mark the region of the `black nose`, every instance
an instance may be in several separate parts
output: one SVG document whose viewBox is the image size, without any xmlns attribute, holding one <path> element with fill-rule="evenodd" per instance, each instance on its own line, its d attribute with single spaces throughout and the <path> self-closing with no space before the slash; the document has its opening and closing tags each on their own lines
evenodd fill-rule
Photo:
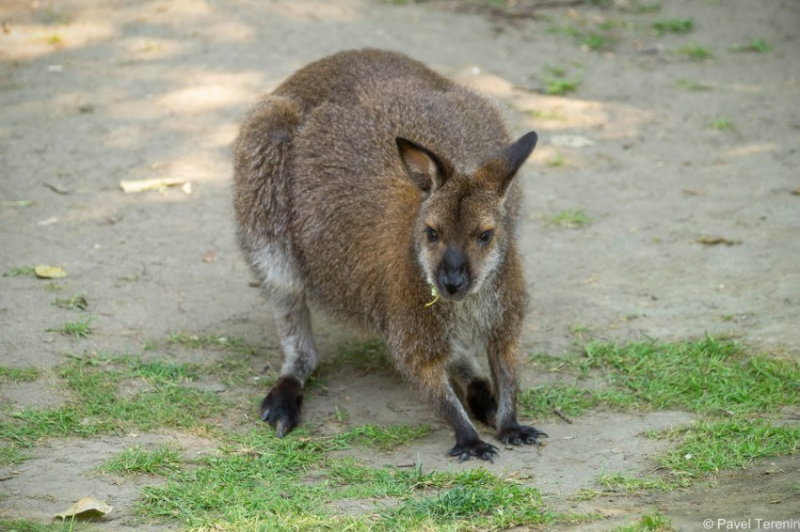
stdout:
<svg viewBox="0 0 800 532">
<path fill-rule="evenodd" d="M 456 293 L 466 286 L 468 280 L 466 271 L 467 263 L 465 254 L 458 249 L 450 248 L 445 252 L 439 274 L 439 283 L 447 293 L 451 295 Z"/>
<path fill-rule="evenodd" d="M 460 290 L 465 284 L 465 276 L 461 273 L 443 273 L 440 277 L 440 282 L 445 289 L 449 294 L 454 294 Z"/>
</svg>

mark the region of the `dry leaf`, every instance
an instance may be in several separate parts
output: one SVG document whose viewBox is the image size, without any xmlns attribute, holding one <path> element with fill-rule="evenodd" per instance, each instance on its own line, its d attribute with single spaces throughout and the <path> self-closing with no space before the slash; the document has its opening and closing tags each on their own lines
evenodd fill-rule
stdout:
<svg viewBox="0 0 800 532">
<path fill-rule="evenodd" d="M 101 517 L 111 512 L 114 508 L 92 497 L 86 497 L 79 500 L 68 509 L 53 516 L 65 519 L 74 517 L 78 518 Z"/>
<path fill-rule="evenodd" d="M 176 186 L 183 186 L 188 182 L 184 179 L 178 178 L 157 178 L 155 179 L 136 180 L 126 181 L 120 181 L 120 186 L 125 193 L 136 193 L 151 190 L 155 190 L 161 192 L 165 190 L 166 188 Z"/>
<path fill-rule="evenodd" d="M 203 256 L 202 260 L 203 262 L 208 263 L 213 262 L 217 260 L 217 255 L 215 251 L 211 250 L 210 250 Z"/>
<path fill-rule="evenodd" d="M 708 246 L 713 246 L 723 244 L 727 246 L 733 246 L 731 245 L 741 244 L 741 241 L 735 241 L 731 240 L 721 237 L 703 237 L 696 239 L 696 242 Z"/>
<path fill-rule="evenodd" d="M 67 277 L 67 273 L 64 269 L 60 267 L 56 267 L 45 265 L 37 265 L 34 270 L 36 276 L 40 278 L 51 279 L 57 279 Z"/>
</svg>

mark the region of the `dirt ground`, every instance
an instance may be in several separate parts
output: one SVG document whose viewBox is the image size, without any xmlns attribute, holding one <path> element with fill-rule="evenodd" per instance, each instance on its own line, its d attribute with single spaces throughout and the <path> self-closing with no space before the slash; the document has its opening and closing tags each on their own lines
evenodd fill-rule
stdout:
<svg viewBox="0 0 800 532">
<path fill-rule="evenodd" d="M 522 173 L 526 195 L 526 215 L 520 238 L 533 309 L 525 339 L 527 353 L 565 354 L 586 336 L 623 341 L 651 337 L 674 341 L 704 334 L 732 335 L 758 349 L 800 358 L 800 3 L 793 0 L 670 0 L 656 15 L 593 7 L 540 9 L 534 16 L 505 16 L 490 9 L 465 9 L 459 3 L 391 4 L 378 1 L 242 0 L 54 1 L 4 0 L 0 14 L 0 272 L 35 263 L 63 266 L 68 294 L 85 293 L 96 321 L 94 335 L 80 343 L 48 330 L 75 316 L 51 304 L 55 296 L 34 276 L 0 277 L 0 366 L 51 368 L 76 349 L 139 352 L 144 342 L 176 333 L 234 335 L 264 349 L 256 371 L 280 364 L 274 323 L 235 244 L 230 193 L 232 169 L 229 148 L 247 107 L 305 63 L 338 50 L 370 46 L 402 51 L 501 100 L 514 133 L 536 129 L 541 143 Z M 599 412 L 566 423 L 536 423 L 551 436 L 546 448 L 505 450 L 490 469 L 526 475 L 555 508 L 602 512 L 608 519 L 591 524 L 602 531 L 656 508 L 684 530 L 701 530 L 702 518 L 800 518 L 797 486 L 800 464 L 796 457 L 760 463 L 748 470 L 721 474 L 686 491 L 573 501 L 569 498 L 605 472 L 641 473 L 653 469 L 652 455 L 669 443 L 647 439 L 642 431 L 686 424 L 692 416 L 677 412 L 626 414 Z M 0 471 L 0 516 L 44 521 L 73 501 L 75 492 L 91 492 L 124 511 L 137 496 L 136 483 L 115 484 L 86 472 L 129 444 L 123 436 L 89 440 L 55 440 L 36 447 L 33 460 Z M 398 376 L 388 372 L 344 377 L 324 392 L 307 397 L 306 422 L 325 420 L 335 405 L 347 400 L 352 423 L 429 423 L 435 430 L 417 444 L 394 454 L 359 457 L 376 464 L 417 462 L 444 470 L 478 465 L 474 462 L 458 465 L 443 456 L 453 436 Z M 548 18 L 590 24 L 610 18 L 639 26 L 619 29 L 619 39 L 609 51 L 590 51 L 566 35 L 550 32 Z M 56 405 L 63 398 L 56 387 L 39 381 L 0 387 L 3 400 L 19 407 Z M 191 194 L 176 186 L 162 193 L 123 194 L 120 180 L 175 177 L 191 183 Z M 543 95 L 548 66 L 565 68 L 580 81 L 576 91 L 564 96 Z M 354 334 L 320 319 L 316 328 L 323 357 Z M 655 19 L 693 18 L 692 34 L 658 36 L 644 29 Z M 565 209 L 582 209 L 592 222 L 574 231 L 546 221 Z M 696 62 L 674 51 L 693 42 L 712 51 L 713 57 Z M 732 48 L 759 38 L 770 44 L 769 53 L 735 52 Z M 528 388 L 548 379 L 527 367 L 521 385 Z M 211 443 L 184 440 L 182 447 L 200 452 Z M 686 90 L 692 82 L 709 90 Z M 123 518 L 108 525 L 125 529 Z M 10 202 L 31 200 L 27 208 Z"/>
</svg>

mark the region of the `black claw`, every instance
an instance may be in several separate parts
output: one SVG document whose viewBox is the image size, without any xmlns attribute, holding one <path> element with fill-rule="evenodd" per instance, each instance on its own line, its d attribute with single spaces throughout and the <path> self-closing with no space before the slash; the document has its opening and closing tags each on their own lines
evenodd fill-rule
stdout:
<svg viewBox="0 0 800 532">
<path fill-rule="evenodd" d="M 547 438 L 547 434 L 533 427 L 516 424 L 499 430 L 497 434 L 498 439 L 505 444 L 519 446 L 524 444 L 541 446 L 542 444 L 537 438 Z"/>
<path fill-rule="evenodd" d="M 302 403 L 302 384 L 292 376 L 283 376 L 277 381 L 263 401 L 261 407 L 261 420 L 270 424 L 275 429 L 277 437 L 282 438 L 292 430 L 299 423 L 300 411 Z"/>
<path fill-rule="evenodd" d="M 499 452 L 498 448 L 479 439 L 470 443 L 455 446 L 447 452 L 448 456 L 458 457 L 459 462 L 463 462 L 473 457 L 480 459 L 489 461 L 493 463 L 493 459 Z"/>
</svg>

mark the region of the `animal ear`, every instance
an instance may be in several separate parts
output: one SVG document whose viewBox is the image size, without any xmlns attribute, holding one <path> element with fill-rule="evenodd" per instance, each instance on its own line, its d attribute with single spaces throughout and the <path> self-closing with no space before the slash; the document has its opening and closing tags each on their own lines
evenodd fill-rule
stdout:
<svg viewBox="0 0 800 532">
<path fill-rule="evenodd" d="M 538 139 L 538 135 L 532 131 L 521 137 L 494 157 L 483 164 L 478 172 L 477 178 L 478 182 L 491 183 L 498 191 L 500 195 L 504 195 L 517 172 L 522 165 L 533 151 Z"/>
<path fill-rule="evenodd" d="M 431 151 L 416 143 L 402 137 L 397 137 L 396 141 L 401 160 L 412 182 L 423 192 L 431 192 L 443 186 L 447 176 L 447 169 L 441 160 Z"/>
</svg>

